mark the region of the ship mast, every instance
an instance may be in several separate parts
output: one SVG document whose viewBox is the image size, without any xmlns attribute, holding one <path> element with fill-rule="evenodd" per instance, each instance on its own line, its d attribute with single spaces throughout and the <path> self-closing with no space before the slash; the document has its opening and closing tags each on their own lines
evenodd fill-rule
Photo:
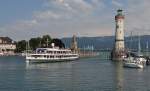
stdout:
<svg viewBox="0 0 150 91">
<path fill-rule="evenodd" d="M 138 40 L 138 55 L 142 54 L 141 53 L 141 44 L 140 41 L 141 43 L 140 37 L 139 35 Z"/>
<path fill-rule="evenodd" d="M 48 47 L 48 41 L 49 43 L 48 37 L 46 43 L 47 49 Z"/>
<path fill-rule="evenodd" d="M 146 50 L 147 53 L 147 56 L 149 56 L 149 44 L 147 40 L 146 48 L 147 52 Z"/>
</svg>

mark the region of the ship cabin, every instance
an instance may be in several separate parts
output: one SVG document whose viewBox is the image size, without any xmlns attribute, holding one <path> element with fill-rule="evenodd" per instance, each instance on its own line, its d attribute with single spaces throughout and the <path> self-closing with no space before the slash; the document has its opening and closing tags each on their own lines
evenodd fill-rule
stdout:
<svg viewBox="0 0 150 91">
<path fill-rule="evenodd" d="M 71 50 L 67 49 L 60 49 L 46 48 L 37 48 L 36 50 L 36 54 L 71 54 L 73 52 Z"/>
</svg>

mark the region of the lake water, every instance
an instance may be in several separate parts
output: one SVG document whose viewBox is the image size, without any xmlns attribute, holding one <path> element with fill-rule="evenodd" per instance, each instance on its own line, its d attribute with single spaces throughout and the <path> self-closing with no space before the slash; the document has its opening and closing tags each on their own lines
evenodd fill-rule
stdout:
<svg viewBox="0 0 150 91">
<path fill-rule="evenodd" d="M 124 68 L 122 67 L 122 63 L 114 62 L 113 62 L 109 60 L 101 60 L 99 57 L 95 58 L 81 59 L 77 61 L 65 62 L 58 63 L 28 64 L 25 63 L 25 59 L 21 57 L 1 57 L 0 60 L 0 91 L 150 91 L 150 67 L 146 67 L 145 69 L 136 69 Z"/>
</svg>

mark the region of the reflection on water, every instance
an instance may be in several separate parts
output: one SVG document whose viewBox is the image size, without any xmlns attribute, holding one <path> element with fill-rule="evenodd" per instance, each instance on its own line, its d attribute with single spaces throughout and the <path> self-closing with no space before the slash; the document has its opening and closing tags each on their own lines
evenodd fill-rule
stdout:
<svg viewBox="0 0 150 91">
<path fill-rule="evenodd" d="M 123 91 L 123 83 L 124 79 L 123 74 L 123 63 L 121 62 L 115 62 L 115 71 L 116 77 L 115 75 L 116 79 L 116 85 L 117 91 Z"/>
<path fill-rule="evenodd" d="M 122 63 L 120 62 L 113 62 L 109 60 L 102 60 L 99 58 L 81 59 L 77 61 L 65 62 L 58 63 L 53 63 L 31 64 L 27 64 L 25 63 L 25 59 L 18 57 L 20 58 L 13 57 L 9 58 L 5 57 L 6 58 L 0 58 L 0 91 L 150 91 L 150 87 L 149 89 L 150 83 L 150 67 L 146 67 L 145 69 L 136 69 L 124 68 Z"/>
<path fill-rule="evenodd" d="M 129 85 L 127 84 L 131 84 L 127 82 L 131 82 L 135 84 L 132 84 L 130 90 L 132 87 L 133 86 L 134 87 L 133 85 L 140 84 L 135 82 L 137 82 L 139 80 L 143 82 L 145 81 L 146 83 L 145 79 L 143 79 L 142 75 L 145 74 L 144 70 L 146 69 L 139 69 L 125 68 L 123 66 L 123 62 L 113 62 L 114 66 L 114 70 L 115 74 L 114 72 L 115 76 L 114 75 L 115 79 L 116 83 L 115 81 L 116 85 L 116 91 L 128 91 L 129 89 L 127 88 L 130 87 L 130 86 L 130 85 L 128 86 Z M 135 81 L 132 79 L 137 79 Z M 129 73 L 127 73 L 128 70 Z M 133 91 L 135 90 L 134 88 Z"/>
<path fill-rule="evenodd" d="M 26 64 L 26 79 L 30 79 L 30 81 L 36 82 L 36 83 L 35 87 L 33 87 L 34 85 L 31 87 L 36 89 L 38 84 L 42 86 L 43 87 L 39 87 L 43 90 L 46 89 L 54 91 L 73 91 L 71 90 L 72 88 L 72 76 L 73 78 L 72 69 L 72 65 L 75 63 L 73 62 L 60 62 L 55 63 L 32 63 Z"/>
<path fill-rule="evenodd" d="M 65 66 L 67 68 L 71 68 L 73 63 L 71 62 L 59 62 L 61 63 L 58 62 L 56 63 L 26 63 L 26 69 L 54 69 L 54 70 Z"/>
</svg>

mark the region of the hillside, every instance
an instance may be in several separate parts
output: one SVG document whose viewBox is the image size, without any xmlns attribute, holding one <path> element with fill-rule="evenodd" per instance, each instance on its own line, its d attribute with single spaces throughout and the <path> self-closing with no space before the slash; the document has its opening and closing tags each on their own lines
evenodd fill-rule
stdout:
<svg viewBox="0 0 150 91">
<path fill-rule="evenodd" d="M 96 49 L 105 49 L 107 48 L 112 49 L 114 44 L 114 36 L 105 36 L 103 37 L 78 37 L 77 40 L 79 48 L 84 48 L 90 46 L 94 45 L 92 46 Z M 133 49 L 137 49 L 138 47 L 138 38 L 140 37 L 136 36 L 133 36 L 132 39 L 132 43 L 131 41 L 131 37 L 125 37 L 125 43 L 127 48 L 129 48 L 129 47 Z M 141 47 L 144 51 L 146 48 L 146 44 L 148 41 L 150 46 L 150 35 L 142 35 L 144 36 L 140 36 L 141 42 Z M 71 39 L 72 38 L 62 38 L 62 41 L 65 43 L 66 47 L 70 47 Z"/>
</svg>

